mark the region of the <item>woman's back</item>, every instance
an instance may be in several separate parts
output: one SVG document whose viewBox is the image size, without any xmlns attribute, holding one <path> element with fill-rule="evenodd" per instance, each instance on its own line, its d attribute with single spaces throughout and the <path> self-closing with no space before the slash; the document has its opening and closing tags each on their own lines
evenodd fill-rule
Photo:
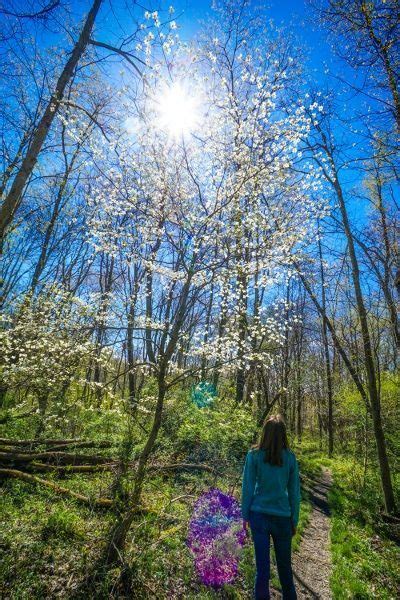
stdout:
<svg viewBox="0 0 400 600">
<path fill-rule="evenodd" d="M 242 514 L 246 527 L 250 524 L 256 557 L 255 599 L 269 598 L 270 561 L 270 536 L 273 540 L 276 560 L 283 597 L 288 600 L 296 600 L 296 595 L 291 564 L 291 540 L 296 530 L 299 515 L 300 499 L 300 488 L 298 464 L 295 455 L 289 448 L 285 423 L 280 414 L 268 418 L 264 423 L 258 447 L 247 453 L 243 474 L 242 495 Z"/>
<path fill-rule="evenodd" d="M 253 449 L 248 452 L 243 475 L 242 496 L 242 512 L 244 520 L 248 520 L 250 510 L 278 516 L 291 516 L 294 526 L 297 526 L 300 500 L 300 492 L 298 466 L 295 454 L 286 448 L 281 450 L 281 466 L 265 462 L 266 451 L 262 449 Z"/>
</svg>

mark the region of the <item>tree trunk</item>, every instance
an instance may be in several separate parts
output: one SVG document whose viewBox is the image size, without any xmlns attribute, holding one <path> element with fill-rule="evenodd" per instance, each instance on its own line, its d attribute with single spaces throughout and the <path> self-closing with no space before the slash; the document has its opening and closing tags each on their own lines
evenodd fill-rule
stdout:
<svg viewBox="0 0 400 600">
<path fill-rule="evenodd" d="M 388 48 L 379 37 L 379 33 L 374 29 L 373 20 L 370 3 L 364 1 L 361 4 L 361 12 L 364 18 L 367 31 L 370 38 L 371 44 L 375 49 L 382 62 L 387 78 L 388 87 L 392 96 L 394 108 L 394 116 L 397 126 L 398 132 L 400 132 L 400 97 L 398 89 L 398 76 L 396 73 L 396 67 L 391 64 Z"/>
<path fill-rule="evenodd" d="M 334 434 L 333 411 L 333 391 L 331 367 L 329 349 L 327 327 L 326 319 L 322 318 L 322 335 L 324 354 L 328 403 L 328 421 L 327 425 L 328 433 L 328 456 L 331 457 L 333 453 L 334 445 Z M 320 264 L 321 288 L 322 310 L 326 316 L 326 303 L 325 280 L 325 272 L 323 262 L 322 250 L 320 238 L 318 238 L 318 245 Z"/>
<path fill-rule="evenodd" d="M 376 443 L 380 468 L 381 480 L 383 490 L 386 509 L 388 513 L 394 512 L 396 507 L 391 477 L 390 467 L 386 447 L 386 442 L 383 430 L 381 415 L 380 399 L 377 382 L 370 335 L 366 310 L 361 287 L 358 261 L 355 250 L 354 240 L 351 229 L 346 206 L 342 190 L 336 172 L 333 183 L 339 203 L 345 233 L 347 240 L 354 288 L 358 314 L 360 322 L 364 353 L 364 357 L 367 380 L 367 385 Z"/>
<path fill-rule="evenodd" d="M 48 393 L 40 394 L 38 397 L 39 417 L 39 421 L 36 430 L 35 435 L 37 438 L 44 432 L 45 426 L 45 419 L 48 402 Z"/>
<path fill-rule="evenodd" d="M 135 281 L 135 288 L 133 296 L 131 296 L 127 321 L 127 347 L 128 377 L 129 403 L 130 409 L 132 414 L 136 411 L 138 403 L 136 396 L 136 378 L 135 367 L 134 346 L 133 341 L 134 335 L 135 311 L 137 296 L 137 286 Z"/>
<path fill-rule="evenodd" d="M 134 483 L 134 488 L 129 500 L 129 508 L 117 521 L 111 531 L 105 552 L 104 561 L 106 565 L 111 565 L 119 561 L 124 550 L 126 538 L 140 503 L 147 462 L 152 452 L 161 427 L 164 403 L 167 388 L 166 379 L 168 366 L 175 351 L 179 340 L 179 334 L 183 325 L 188 302 L 190 288 L 194 272 L 190 267 L 187 278 L 184 284 L 167 344 L 158 362 L 157 380 L 158 388 L 158 393 L 153 422 L 148 438 L 138 460 Z M 194 265 L 197 257 L 194 253 L 192 260 Z M 162 341 L 159 347 L 164 348 L 164 344 Z"/>
<path fill-rule="evenodd" d="M 220 350 L 222 342 L 221 339 L 225 331 L 225 327 L 227 319 L 227 304 L 225 299 L 223 298 L 221 302 L 220 309 L 220 315 L 218 325 L 217 353 L 217 356 Z M 218 386 L 220 373 L 221 361 L 217 358 L 215 364 L 213 371 L 213 377 L 212 382 L 216 389 Z"/>
<path fill-rule="evenodd" d="M 19 204 L 25 186 L 32 173 L 45 140 L 56 115 L 59 109 L 66 87 L 71 79 L 78 64 L 89 42 L 94 23 L 103 0 L 95 0 L 89 12 L 78 40 L 58 80 L 54 91 L 52 95 L 33 135 L 30 145 L 8 193 L 4 200 L 0 209 L 0 242 L 4 239 L 6 230 L 12 221 Z"/>
<path fill-rule="evenodd" d="M 378 201 L 377 206 L 380 218 L 382 229 L 382 234 L 384 249 L 384 256 L 385 258 L 383 262 L 384 274 L 382 280 L 382 285 L 383 291 L 387 304 L 395 342 L 397 349 L 400 349 L 400 335 L 398 323 L 398 317 L 396 304 L 391 291 L 391 264 L 392 254 L 388 230 L 387 218 L 382 195 L 382 184 L 379 175 L 377 175 L 377 193 Z"/>
<path fill-rule="evenodd" d="M 158 395 L 156 408 L 152 427 L 144 448 L 140 456 L 136 473 L 133 493 L 129 501 L 130 508 L 117 522 L 111 532 L 105 554 L 105 563 L 111 565 L 119 561 L 125 545 L 126 537 L 131 526 L 139 505 L 145 474 L 146 465 L 151 452 L 152 452 L 161 425 L 163 408 L 166 390 L 165 381 L 165 366 L 161 366 L 158 375 Z"/>
<path fill-rule="evenodd" d="M 236 375 L 236 402 L 242 404 L 244 399 L 244 394 L 246 379 L 246 375 L 244 366 L 245 356 L 245 351 L 244 347 L 245 343 L 247 328 L 247 276 L 243 273 L 239 273 L 238 278 L 239 295 L 238 304 L 239 305 L 238 310 L 239 315 L 238 318 L 238 365 Z"/>
<path fill-rule="evenodd" d="M 46 228 L 45 234 L 38 261 L 37 261 L 31 284 L 31 291 L 34 292 L 44 269 L 48 258 L 48 253 L 50 242 L 60 211 L 61 205 L 69 178 L 80 150 L 80 143 L 77 147 L 73 154 L 69 164 L 67 162 L 67 156 L 64 148 L 64 159 L 66 162 L 66 167 L 58 189 L 56 198 L 53 206 L 52 207 L 51 216 Z M 65 126 L 63 126 L 63 140 L 65 135 Z"/>
<path fill-rule="evenodd" d="M 302 391 L 300 385 L 298 385 L 297 392 L 297 401 L 296 405 L 297 415 L 296 423 L 297 433 L 298 440 L 301 441 L 303 428 L 302 427 Z"/>
<path fill-rule="evenodd" d="M 99 322 L 97 328 L 95 346 L 96 344 L 96 354 L 94 362 L 93 377 L 93 383 L 100 384 L 101 380 L 101 375 L 100 358 L 103 347 L 105 341 L 106 331 L 105 323 L 110 300 L 109 295 L 111 291 L 113 282 L 114 266 L 115 260 L 114 256 L 108 257 L 103 254 L 101 259 L 100 278 L 100 287 L 102 292 L 98 314 Z M 103 394 L 101 387 L 97 384 L 95 393 L 96 395 L 97 408 L 100 408 Z M 103 260 L 105 260 L 105 272 L 103 278 L 102 271 Z"/>
</svg>

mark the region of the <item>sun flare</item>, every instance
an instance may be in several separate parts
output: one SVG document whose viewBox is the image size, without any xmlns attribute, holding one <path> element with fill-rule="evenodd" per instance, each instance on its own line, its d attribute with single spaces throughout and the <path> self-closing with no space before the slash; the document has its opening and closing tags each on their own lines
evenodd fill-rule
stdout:
<svg viewBox="0 0 400 600">
<path fill-rule="evenodd" d="M 166 88 L 160 97 L 158 109 L 159 115 L 159 123 L 160 129 L 166 131 L 173 137 L 178 137 L 185 134 L 191 133 L 197 126 L 199 122 L 199 117 L 198 104 L 195 98 L 188 93 L 180 83 L 174 83 Z"/>
</svg>

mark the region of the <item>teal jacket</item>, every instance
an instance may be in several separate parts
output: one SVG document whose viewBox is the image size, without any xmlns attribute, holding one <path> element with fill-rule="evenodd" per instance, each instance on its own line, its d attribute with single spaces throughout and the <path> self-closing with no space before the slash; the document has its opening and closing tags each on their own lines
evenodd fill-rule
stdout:
<svg viewBox="0 0 400 600">
<path fill-rule="evenodd" d="M 285 449 L 282 452 L 283 466 L 272 465 L 264 462 L 265 450 L 254 449 L 247 453 L 243 474 L 242 489 L 242 516 L 245 521 L 249 520 L 249 510 L 274 515 L 291 517 L 294 525 L 297 526 L 299 516 L 300 500 L 300 487 L 299 470 L 297 460 L 293 452 Z"/>
</svg>

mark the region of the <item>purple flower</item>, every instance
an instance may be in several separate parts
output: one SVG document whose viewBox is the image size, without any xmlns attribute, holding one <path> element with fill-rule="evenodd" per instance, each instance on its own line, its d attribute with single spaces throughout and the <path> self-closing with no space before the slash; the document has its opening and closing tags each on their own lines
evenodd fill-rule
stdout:
<svg viewBox="0 0 400 600">
<path fill-rule="evenodd" d="M 237 576 L 240 551 L 245 542 L 246 536 L 241 516 L 240 506 L 235 498 L 215 488 L 211 488 L 197 500 L 189 526 L 188 539 L 188 545 L 194 557 L 196 570 L 199 577 L 203 584 L 215 587 L 219 587 L 232 581 Z"/>
</svg>

